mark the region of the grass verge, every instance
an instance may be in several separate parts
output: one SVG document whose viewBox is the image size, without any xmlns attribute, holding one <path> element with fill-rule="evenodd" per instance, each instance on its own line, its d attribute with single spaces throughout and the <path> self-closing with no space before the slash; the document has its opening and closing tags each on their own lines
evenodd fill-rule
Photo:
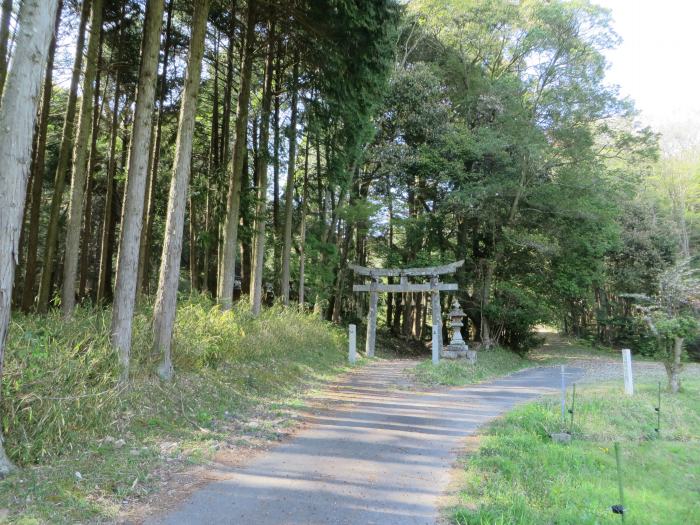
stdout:
<svg viewBox="0 0 700 525">
<path fill-rule="evenodd" d="M 56 312 L 45 316 L 15 316 L 8 341 L 2 397 L 2 422 L 8 454 L 22 469 L 0 482 L 0 509 L 9 509 L 9 523 L 60 523 L 95 522 L 113 518 L 123 507 L 155 491 L 160 483 L 158 469 L 173 470 L 210 457 L 220 448 L 279 438 L 294 422 L 294 411 L 303 405 L 302 394 L 345 368 L 347 339 L 343 331 L 309 314 L 274 307 L 253 318 L 245 305 L 225 313 L 201 296 L 180 303 L 173 350 L 176 375 L 172 383 L 163 383 L 153 374 L 159 357 L 152 355 L 149 332 L 150 307 L 142 307 L 135 317 L 132 357 L 132 381 L 127 389 L 119 385 L 118 361 L 108 342 L 110 310 L 80 308 L 72 321 L 64 322 Z"/>
<path fill-rule="evenodd" d="M 537 364 L 518 355 L 512 351 L 501 347 L 495 347 L 487 351 L 479 351 L 476 365 L 471 365 L 465 359 L 455 360 L 441 359 L 438 365 L 433 365 L 431 360 L 423 361 L 411 371 L 415 379 L 420 383 L 431 386 L 435 385 L 458 386 L 471 384 L 513 372 Z"/>
<path fill-rule="evenodd" d="M 621 387 L 608 385 L 586 387 L 578 390 L 572 443 L 568 445 L 554 444 L 548 436 L 550 432 L 561 430 L 558 399 L 548 398 L 518 408 L 489 426 L 481 438 L 478 451 L 464 459 L 464 479 L 458 507 L 451 512 L 453 523 L 460 525 L 512 524 L 535 525 L 551 523 L 577 525 L 619 523 L 620 517 L 611 513 L 611 505 L 619 503 L 613 441 L 621 442 L 626 509 L 629 523 L 666 525 L 696 523 L 700 512 L 700 380 L 686 381 L 683 392 L 677 395 L 662 393 L 661 437 L 655 436 L 657 385 L 653 383 L 639 384 L 634 398 L 621 395 Z"/>
</svg>

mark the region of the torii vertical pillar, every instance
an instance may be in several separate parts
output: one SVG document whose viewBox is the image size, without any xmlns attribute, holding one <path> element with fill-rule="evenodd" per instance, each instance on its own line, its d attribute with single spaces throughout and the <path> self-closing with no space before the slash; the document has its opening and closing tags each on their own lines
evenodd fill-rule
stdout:
<svg viewBox="0 0 700 525">
<path fill-rule="evenodd" d="M 367 357 L 374 357 L 375 353 L 376 339 L 377 311 L 378 301 L 377 281 L 373 280 L 370 285 L 370 300 L 368 317 L 366 341 L 365 352 Z"/>
<path fill-rule="evenodd" d="M 440 298 L 440 292 L 438 288 L 438 276 L 431 276 L 430 281 L 431 294 L 433 331 L 432 336 L 432 359 L 434 364 L 439 363 L 439 353 L 443 346 L 442 329 L 442 320 Z"/>
</svg>

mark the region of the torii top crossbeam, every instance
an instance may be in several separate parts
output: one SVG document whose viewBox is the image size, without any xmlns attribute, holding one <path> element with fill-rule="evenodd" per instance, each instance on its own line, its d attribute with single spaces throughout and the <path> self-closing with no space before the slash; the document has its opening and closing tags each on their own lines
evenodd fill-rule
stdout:
<svg viewBox="0 0 700 525">
<path fill-rule="evenodd" d="M 373 277 L 390 277 L 413 276 L 435 276 L 453 273 L 464 264 L 465 260 L 461 260 L 447 264 L 433 267 L 416 268 L 396 269 L 370 268 L 353 264 L 349 264 L 349 268 L 359 275 Z"/>
</svg>

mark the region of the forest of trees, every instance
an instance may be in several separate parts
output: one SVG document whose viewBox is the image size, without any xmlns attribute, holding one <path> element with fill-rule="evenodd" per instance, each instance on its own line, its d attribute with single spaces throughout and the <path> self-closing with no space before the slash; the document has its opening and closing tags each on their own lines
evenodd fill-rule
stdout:
<svg viewBox="0 0 700 525">
<path fill-rule="evenodd" d="M 459 298 L 470 319 L 471 335 L 486 347 L 498 343 L 523 352 L 537 342 L 532 329 L 537 324 L 558 324 L 565 332 L 609 344 L 631 345 L 637 351 L 653 353 L 655 344 L 637 310 L 637 300 L 656 296 L 659 277 L 664 271 L 697 266 L 699 174 L 698 141 L 678 147 L 684 163 L 662 157 L 657 133 L 638 124 L 633 102 L 619 97 L 617 88 L 606 83 L 605 51 L 617 45 L 610 12 L 587 2 L 473 2 L 423 0 L 411 2 L 400 22 L 393 71 L 375 121 L 376 131 L 363 156 L 354 208 L 356 236 L 348 258 L 372 265 L 417 266 L 459 259 L 468 261 L 458 276 Z M 387 325 L 407 336 L 421 338 L 425 332 L 426 300 L 406 296 L 387 300 Z"/>
<path fill-rule="evenodd" d="M 540 323 L 559 324 L 566 332 L 612 344 L 650 345 L 634 312 L 634 297 L 656 294 L 659 274 L 679 261 L 697 266 L 700 144 L 682 144 L 674 157 L 660 156 L 657 134 L 636 124 L 634 106 L 606 82 L 604 51 L 617 43 L 609 12 L 586 1 L 428 0 L 246 0 L 2 0 L 0 26 L 0 367 L 12 308 L 37 315 L 58 308 L 69 319 L 78 307 L 111 308 L 111 343 L 128 381 L 133 314 L 138 302 L 153 302 L 153 346 L 162 357 L 158 373 L 164 380 L 172 376 L 171 345 L 178 293 L 208 293 L 225 310 L 235 301 L 249 301 L 253 313 L 274 302 L 303 307 L 337 323 L 363 319 L 366 298 L 352 292 L 353 276 L 346 265 L 414 267 L 466 259 L 456 277 L 471 339 L 524 351 L 534 344 L 533 328 Z M 430 336 L 427 298 L 419 293 L 382 297 L 385 324 L 395 335 L 420 340 Z"/>
</svg>

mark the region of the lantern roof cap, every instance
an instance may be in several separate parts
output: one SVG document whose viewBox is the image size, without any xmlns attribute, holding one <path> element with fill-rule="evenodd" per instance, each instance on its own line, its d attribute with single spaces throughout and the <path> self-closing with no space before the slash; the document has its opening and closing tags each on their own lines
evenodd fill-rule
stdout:
<svg viewBox="0 0 700 525">
<path fill-rule="evenodd" d="M 452 309 L 449 313 L 450 317 L 455 317 L 459 316 L 463 317 L 467 315 L 464 312 L 461 308 L 462 307 L 456 297 L 453 301 L 452 305 Z"/>
</svg>

